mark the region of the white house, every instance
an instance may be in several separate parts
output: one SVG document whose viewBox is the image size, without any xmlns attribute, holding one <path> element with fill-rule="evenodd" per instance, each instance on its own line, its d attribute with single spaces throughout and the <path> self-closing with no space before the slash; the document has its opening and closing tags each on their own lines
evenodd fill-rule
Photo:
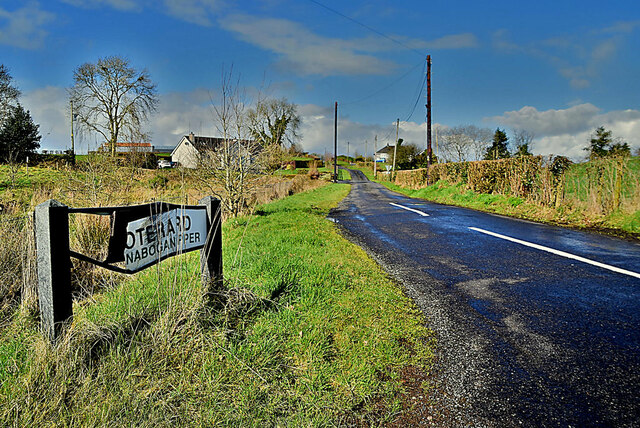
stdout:
<svg viewBox="0 0 640 428">
<path fill-rule="evenodd" d="M 391 146 L 388 144 L 379 150 L 375 152 L 374 157 L 374 161 L 376 162 L 385 163 L 389 162 L 391 158 L 391 154 L 394 150 L 394 146 Z"/>
<path fill-rule="evenodd" d="M 220 138 L 196 136 L 192 133 L 188 135 L 183 136 L 171 153 L 171 160 L 181 166 L 188 168 L 196 168 L 200 160 L 201 153 L 208 149 L 212 150 L 224 140 Z"/>
<path fill-rule="evenodd" d="M 183 136 L 178 144 L 173 150 L 171 154 L 171 160 L 180 166 L 188 168 L 194 168 L 198 167 L 202 154 L 209 150 L 214 151 L 218 149 L 225 142 L 225 138 L 196 136 L 191 132 L 188 136 Z M 239 153 L 243 153 L 243 158 L 251 162 L 253 157 L 259 152 L 259 148 L 253 141 L 237 140 L 232 140 L 232 150 L 239 150 Z"/>
</svg>

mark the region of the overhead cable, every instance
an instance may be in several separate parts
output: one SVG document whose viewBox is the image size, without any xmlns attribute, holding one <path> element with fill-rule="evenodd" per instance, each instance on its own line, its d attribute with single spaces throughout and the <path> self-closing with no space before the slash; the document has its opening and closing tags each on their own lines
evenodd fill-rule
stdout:
<svg viewBox="0 0 640 428">
<path fill-rule="evenodd" d="M 417 53 L 421 56 L 424 56 L 421 52 L 411 47 L 397 39 L 387 35 L 366 24 L 363 23 L 334 9 L 316 0 L 308 0 L 311 2 L 330 11 L 331 12 L 342 17 L 359 25 L 378 35 L 387 39 L 401 46 L 406 49 Z"/>
</svg>

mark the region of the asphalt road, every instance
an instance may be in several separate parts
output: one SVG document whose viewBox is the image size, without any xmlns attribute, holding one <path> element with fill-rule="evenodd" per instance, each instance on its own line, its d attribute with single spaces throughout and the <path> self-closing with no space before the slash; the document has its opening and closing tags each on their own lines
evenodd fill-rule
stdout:
<svg viewBox="0 0 640 428">
<path fill-rule="evenodd" d="M 366 249 L 390 274 L 403 283 L 407 292 L 424 312 L 428 326 L 434 330 L 438 339 L 438 353 L 435 375 L 435 388 L 430 400 L 417 404 L 429 407 L 439 424 L 453 426 L 640 426 L 640 244 L 615 238 L 529 222 L 405 197 L 367 180 L 360 171 L 352 171 L 351 192 L 330 215 L 351 239 Z"/>
</svg>

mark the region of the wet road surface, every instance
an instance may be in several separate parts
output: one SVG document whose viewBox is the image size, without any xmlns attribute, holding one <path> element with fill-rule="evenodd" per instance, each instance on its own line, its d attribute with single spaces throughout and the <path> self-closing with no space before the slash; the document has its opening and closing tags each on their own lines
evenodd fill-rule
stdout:
<svg viewBox="0 0 640 428">
<path fill-rule="evenodd" d="M 529 222 L 405 197 L 367 180 L 360 171 L 351 171 L 352 192 L 330 215 L 351 239 L 366 249 L 390 274 L 403 283 L 408 294 L 425 313 L 427 325 L 434 330 L 438 338 L 435 389 L 431 401 L 418 404 L 430 408 L 447 426 L 640 426 L 640 245 L 636 242 Z"/>
</svg>

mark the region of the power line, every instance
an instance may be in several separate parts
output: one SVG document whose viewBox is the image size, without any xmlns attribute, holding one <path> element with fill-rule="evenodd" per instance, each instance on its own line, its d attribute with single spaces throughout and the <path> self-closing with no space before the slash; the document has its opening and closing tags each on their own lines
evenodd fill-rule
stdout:
<svg viewBox="0 0 640 428">
<path fill-rule="evenodd" d="M 422 80 L 419 88 L 417 97 L 410 114 L 408 116 L 406 120 L 405 118 L 405 122 L 409 120 L 413 115 L 422 95 L 423 89 L 424 84 L 426 79 L 426 75 L 425 75 Z"/>
<path fill-rule="evenodd" d="M 418 63 L 406 72 L 389 84 L 374 92 L 364 97 L 357 99 L 353 101 L 342 103 L 342 105 L 349 105 L 361 102 L 371 98 L 376 95 L 388 89 L 403 79 L 418 67 L 422 63 L 424 68 L 424 63 L 423 61 L 420 63 Z M 424 69 L 423 71 L 424 74 Z"/>
<path fill-rule="evenodd" d="M 421 52 L 407 45 L 396 39 L 381 32 L 370 26 L 359 21 L 336 10 L 330 7 L 323 4 L 316 0 L 308 0 L 311 2 L 330 11 L 331 12 L 342 17 L 359 25 L 378 35 L 387 39 L 399 45 L 408 50 L 414 51 L 415 52 L 422 56 Z"/>
</svg>

